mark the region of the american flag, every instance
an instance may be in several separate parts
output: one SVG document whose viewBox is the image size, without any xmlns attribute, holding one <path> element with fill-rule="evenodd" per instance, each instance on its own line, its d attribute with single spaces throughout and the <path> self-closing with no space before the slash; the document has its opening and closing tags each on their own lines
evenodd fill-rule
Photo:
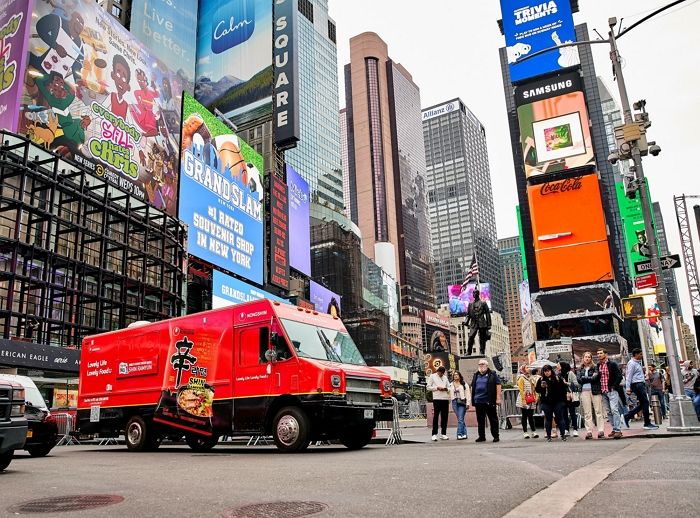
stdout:
<svg viewBox="0 0 700 518">
<path fill-rule="evenodd" d="M 470 267 L 462 284 L 462 291 L 464 291 L 469 283 L 473 280 L 478 279 L 479 275 L 479 269 L 478 264 L 476 260 L 476 256 L 474 253 L 471 263 Z"/>
</svg>

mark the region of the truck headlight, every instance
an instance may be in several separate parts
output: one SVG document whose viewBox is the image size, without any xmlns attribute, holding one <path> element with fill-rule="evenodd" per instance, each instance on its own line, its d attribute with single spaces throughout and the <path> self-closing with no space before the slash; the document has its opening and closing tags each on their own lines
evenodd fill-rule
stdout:
<svg viewBox="0 0 700 518">
<path fill-rule="evenodd" d="M 13 403 L 11 407 L 11 412 L 10 417 L 23 417 L 25 413 L 25 388 L 15 388 L 12 395 Z"/>
<path fill-rule="evenodd" d="M 391 381 L 386 380 L 382 382 L 382 388 L 383 392 L 387 393 L 391 393 L 392 391 L 392 385 Z"/>
<path fill-rule="evenodd" d="M 340 388 L 341 384 L 341 376 L 337 374 L 335 374 L 330 376 L 331 386 L 334 388 Z"/>
</svg>

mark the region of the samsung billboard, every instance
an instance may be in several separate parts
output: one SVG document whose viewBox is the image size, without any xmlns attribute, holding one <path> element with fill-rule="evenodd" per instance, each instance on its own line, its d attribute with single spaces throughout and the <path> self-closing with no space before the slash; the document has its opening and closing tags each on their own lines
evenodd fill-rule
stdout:
<svg viewBox="0 0 700 518">
<path fill-rule="evenodd" d="M 189 95 L 185 92 L 183 106 L 180 197 L 179 218 L 188 225 L 188 252 L 214 265 L 246 278 L 258 284 L 263 284 L 264 247 L 263 242 L 263 193 L 261 178 L 263 159 L 248 145 Z"/>
<path fill-rule="evenodd" d="M 569 0 L 501 0 L 501 8 L 507 55 L 509 65 L 511 82 L 515 83 L 530 78 L 567 68 L 579 64 L 578 50 L 574 46 L 548 52 L 520 63 L 516 63 L 519 58 L 562 44 L 576 42 L 575 28 Z"/>
</svg>

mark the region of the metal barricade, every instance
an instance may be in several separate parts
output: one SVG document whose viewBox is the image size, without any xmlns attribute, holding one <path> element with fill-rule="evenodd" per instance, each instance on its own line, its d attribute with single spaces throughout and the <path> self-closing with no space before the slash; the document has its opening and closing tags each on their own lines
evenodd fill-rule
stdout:
<svg viewBox="0 0 700 518">
<path fill-rule="evenodd" d="M 402 440 L 400 426 L 400 416 L 399 403 L 396 398 L 392 397 L 393 411 L 393 421 L 377 421 L 375 425 L 375 431 L 389 431 L 389 436 L 386 442 L 386 445 L 401 444 Z"/>
<path fill-rule="evenodd" d="M 517 398 L 520 390 L 514 387 L 513 389 L 503 389 L 501 396 L 502 402 L 499 408 L 499 421 L 501 429 L 508 429 L 512 428 L 512 424 L 509 419 L 516 418 L 521 419 L 521 413 L 516 405 Z"/>
<path fill-rule="evenodd" d="M 71 434 L 74 430 L 74 419 L 71 414 L 63 413 L 52 414 L 56 420 L 58 429 L 58 435 L 59 439 L 56 445 L 58 446 L 65 445 L 80 445 L 79 441 Z"/>
</svg>

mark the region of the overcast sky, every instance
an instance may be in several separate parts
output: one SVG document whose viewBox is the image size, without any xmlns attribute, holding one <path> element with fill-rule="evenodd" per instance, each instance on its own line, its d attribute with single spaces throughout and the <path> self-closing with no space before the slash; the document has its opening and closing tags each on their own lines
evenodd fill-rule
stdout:
<svg viewBox="0 0 700 518">
<path fill-rule="evenodd" d="M 341 101 L 344 107 L 343 67 L 349 60 L 349 38 L 365 31 L 374 31 L 387 42 L 390 56 L 408 70 L 421 90 L 422 106 L 427 107 L 459 96 L 486 127 L 498 236 L 502 238 L 517 234 L 515 207 L 517 198 L 498 51 L 505 44 L 495 21 L 500 18 L 500 2 L 495 0 L 329 0 L 330 15 L 336 20 Z M 631 102 L 645 98 L 652 122 L 649 140 L 655 140 L 662 148 L 661 156 L 644 159 L 645 172 L 649 179 L 653 199 L 661 204 L 672 253 L 681 253 L 673 195 L 700 195 L 700 160 L 697 156 L 700 118 L 698 87 L 700 59 L 700 0 L 686 0 L 686 2 L 644 23 L 620 39 L 619 48 L 624 60 L 624 73 Z M 615 15 L 626 27 L 671 0 L 618 0 L 611 2 L 596 0 L 579 0 L 580 11 L 574 15 L 575 24 L 587 22 L 592 39 L 596 38 L 593 28 L 607 37 L 607 19 Z M 617 83 L 613 82 L 607 45 L 594 45 L 596 70 L 617 98 Z M 686 322 L 692 314 L 683 270 L 676 270 Z M 693 204 L 700 204 L 700 199 L 689 200 L 691 213 Z"/>
</svg>

